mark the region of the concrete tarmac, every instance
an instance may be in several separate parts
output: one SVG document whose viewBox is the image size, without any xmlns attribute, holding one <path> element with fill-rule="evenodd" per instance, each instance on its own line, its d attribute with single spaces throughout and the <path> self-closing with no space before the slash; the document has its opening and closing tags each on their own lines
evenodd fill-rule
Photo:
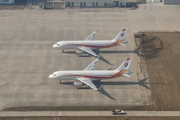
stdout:
<svg viewBox="0 0 180 120">
<path fill-rule="evenodd" d="M 144 75 L 140 71 L 140 65 L 139 56 L 132 51 L 135 49 L 135 42 L 131 37 L 131 33 L 129 28 L 125 9 L 117 9 L 119 10 L 109 9 L 111 11 L 103 11 L 103 9 L 91 10 L 84 10 L 76 9 L 72 10 L 66 9 L 62 11 L 40 11 L 36 10 L 28 11 L 0 11 L 0 17 L 1 21 L 0 34 L 0 92 L 1 97 L 0 102 L 0 109 L 12 107 L 25 106 L 100 106 L 137 105 L 143 105 L 145 100 L 147 106 L 149 103 L 150 94 L 142 95 L 141 89 L 143 86 L 139 87 L 139 83 L 138 80 L 143 80 L 144 76 L 138 78 L 137 73 Z M 99 91 L 95 91 L 92 89 L 76 89 L 73 85 L 73 80 L 66 81 L 64 79 L 60 85 L 58 80 L 49 79 L 49 75 L 56 71 L 67 70 L 82 70 L 92 62 L 95 58 L 92 56 L 79 57 L 75 55 L 75 50 L 65 50 L 65 53 L 62 53 L 62 50 L 53 48 L 52 45 L 59 41 L 66 40 L 83 40 L 93 32 L 98 27 L 98 32 L 93 40 L 112 40 L 123 28 L 127 28 L 127 39 L 129 42 L 126 47 L 124 46 L 119 46 L 112 48 L 101 50 L 102 54 L 100 59 L 93 70 L 102 70 L 115 69 L 128 57 L 132 57 L 131 69 L 132 73 L 131 78 L 123 77 L 101 81 L 95 85 L 101 85 L 102 89 Z"/>
<path fill-rule="evenodd" d="M 138 9 L 134 10 L 114 8 L 90 9 L 71 9 L 47 11 L 35 10 L 18 11 L 6 10 L 0 11 L 0 82 L 0 109 L 22 106 L 118 106 L 122 105 L 137 106 L 152 104 L 151 97 L 150 86 L 146 84 L 141 85 L 139 82 L 145 80 L 149 83 L 148 77 L 141 68 L 142 64 L 140 57 L 133 52 L 129 52 L 129 50 L 133 51 L 136 48 L 133 36 L 134 32 L 143 31 L 149 31 L 153 30 L 158 31 L 175 31 L 180 30 L 180 25 L 179 6 L 149 4 L 151 5 L 139 5 Z M 102 50 L 102 57 L 95 67 L 96 70 L 116 69 L 127 57 L 133 58 L 131 66 L 131 70 L 133 73 L 130 78 L 123 77 L 100 82 L 103 90 L 98 92 L 91 89 L 82 89 L 80 90 L 73 87 L 73 81 L 63 81 L 63 84 L 59 84 L 59 81 L 49 79 L 48 76 L 52 73 L 59 70 L 82 70 L 96 58 L 92 57 L 78 57 L 74 55 L 74 51 L 63 53 L 58 49 L 53 49 L 52 45 L 59 41 L 66 40 L 83 40 L 97 28 L 98 28 L 98 32 L 94 39 L 98 40 L 113 39 L 118 34 L 121 29 L 128 28 L 127 39 L 129 42 L 126 47 L 122 46 Z"/>
</svg>

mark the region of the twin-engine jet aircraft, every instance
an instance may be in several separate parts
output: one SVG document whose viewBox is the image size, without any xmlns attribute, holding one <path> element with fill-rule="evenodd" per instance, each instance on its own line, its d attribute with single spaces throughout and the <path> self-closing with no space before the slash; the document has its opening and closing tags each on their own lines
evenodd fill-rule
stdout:
<svg viewBox="0 0 180 120">
<path fill-rule="evenodd" d="M 100 54 L 96 59 L 83 70 L 81 72 L 80 70 L 74 71 L 59 71 L 55 72 L 48 77 L 50 78 L 60 80 L 61 83 L 61 80 L 77 80 L 81 82 L 74 82 L 74 86 L 77 88 L 81 88 L 83 85 L 83 83 L 87 85 L 95 90 L 97 90 L 101 88 L 97 88 L 93 83 L 93 81 L 97 80 L 106 79 L 110 79 L 115 78 L 121 76 L 131 77 L 128 75 L 132 73 L 130 72 L 129 71 L 129 70 L 132 58 L 128 58 L 115 70 L 92 70 L 97 62 L 100 56 Z"/>
<path fill-rule="evenodd" d="M 97 29 L 83 41 L 62 41 L 58 42 L 52 46 L 55 48 L 59 48 L 63 49 L 63 53 L 64 51 L 64 49 L 76 49 L 75 54 L 76 52 L 76 55 L 80 56 L 84 54 L 85 53 L 91 54 L 92 55 L 96 57 L 97 55 L 98 54 L 94 53 L 95 52 L 91 50 L 93 49 L 97 49 L 108 48 L 116 46 L 121 45 L 125 46 L 126 43 L 129 43 L 125 40 L 126 36 L 126 31 L 128 30 L 124 29 L 112 40 L 99 40 L 91 41 L 94 36 L 96 35 Z"/>
</svg>

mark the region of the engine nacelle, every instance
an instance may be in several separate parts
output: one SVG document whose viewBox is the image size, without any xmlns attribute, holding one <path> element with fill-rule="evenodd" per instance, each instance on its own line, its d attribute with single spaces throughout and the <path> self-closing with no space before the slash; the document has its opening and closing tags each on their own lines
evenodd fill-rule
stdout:
<svg viewBox="0 0 180 120">
<path fill-rule="evenodd" d="M 83 51 L 79 50 L 77 50 L 76 49 L 75 54 L 79 56 L 82 55 L 83 55 Z"/>
<path fill-rule="evenodd" d="M 74 87 L 79 88 L 80 88 L 84 85 L 83 84 L 82 82 L 74 82 L 73 86 L 74 84 Z"/>
</svg>

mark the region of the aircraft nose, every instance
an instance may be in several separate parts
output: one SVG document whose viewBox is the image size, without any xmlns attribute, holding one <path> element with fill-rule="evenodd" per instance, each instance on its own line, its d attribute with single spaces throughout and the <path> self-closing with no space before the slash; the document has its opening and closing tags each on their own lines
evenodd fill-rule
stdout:
<svg viewBox="0 0 180 120">
<path fill-rule="evenodd" d="M 54 43 L 53 48 L 56 48 L 58 46 L 55 44 Z"/>
<path fill-rule="evenodd" d="M 55 43 L 53 46 L 53 48 L 57 48 L 58 47 Z"/>
<path fill-rule="evenodd" d="M 49 74 L 49 78 L 53 78 L 53 77 L 52 73 L 50 76 Z"/>
</svg>

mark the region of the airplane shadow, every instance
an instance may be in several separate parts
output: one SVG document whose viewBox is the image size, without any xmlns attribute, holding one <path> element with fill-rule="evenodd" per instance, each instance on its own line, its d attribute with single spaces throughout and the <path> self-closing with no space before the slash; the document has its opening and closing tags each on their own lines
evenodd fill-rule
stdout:
<svg viewBox="0 0 180 120">
<path fill-rule="evenodd" d="M 110 65 L 114 65 L 113 64 L 109 62 L 109 61 L 102 56 L 100 56 L 99 60 L 101 60 L 106 63 Z M 78 57 L 92 57 L 92 55 L 86 54 L 82 55 Z M 67 51 L 65 52 L 62 53 L 73 54 L 74 54 L 74 51 Z M 99 51 L 98 55 L 100 53 Z M 95 53 L 97 53 L 96 51 Z M 94 57 L 94 56 L 93 55 L 93 57 Z"/>
<path fill-rule="evenodd" d="M 96 88 L 101 88 L 97 91 L 109 98 L 113 100 L 114 100 L 116 99 L 112 97 L 102 86 L 103 85 L 139 85 L 148 89 L 151 89 L 145 84 L 149 84 L 145 82 L 148 78 L 145 78 L 143 79 L 138 82 L 123 82 L 125 81 L 121 82 L 113 82 L 105 81 L 101 82 L 101 80 L 97 80 L 92 82 L 98 87 Z M 60 84 L 67 85 L 73 85 L 73 82 L 63 82 Z M 92 89 L 90 87 L 86 87 L 84 88 L 80 88 L 83 89 Z"/>
<path fill-rule="evenodd" d="M 143 55 L 139 53 L 139 48 L 138 48 L 134 50 L 107 50 L 93 49 L 93 50 L 97 55 L 101 53 L 102 54 L 111 54 L 116 53 L 120 54 L 127 53 L 133 53 L 143 57 Z M 110 65 L 114 65 L 111 63 L 101 55 L 99 59 L 100 60 L 101 60 L 106 63 Z M 73 51 L 64 51 L 63 53 L 71 54 L 75 54 L 75 52 Z M 93 55 L 85 54 L 83 55 L 79 57 L 90 57 Z"/>
<path fill-rule="evenodd" d="M 107 91 L 106 92 L 102 86 L 98 91 L 99 92 L 109 98 L 113 100 L 115 100 L 115 98 L 113 98 Z"/>
<path fill-rule="evenodd" d="M 92 51 L 94 51 L 97 55 L 101 53 L 103 54 L 107 54 L 118 53 L 123 53 L 121 54 L 126 53 L 133 53 L 137 54 L 141 56 L 143 56 L 143 55 L 139 53 L 139 48 L 137 48 L 133 50 L 104 50 L 96 49 L 92 49 Z M 75 52 L 73 51 L 65 51 L 62 53 L 71 54 L 75 54 Z M 91 57 L 92 55 L 87 54 L 85 55 L 79 56 L 82 57 Z"/>
<path fill-rule="evenodd" d="M 120 82 L 122 81 L 118 82 L 108 82 L 110 81 L 106 82 L 108 81 L 98 82 L 94 82 L 97 87 L 101 87 L 101 85 L 137 85 L 137 84 L 145 88 L 150 89 L 146 84 L 150 84 L 145 82 L 148 78 L 145 78 L 143 79 L 138 82 L 128 82 L 124 81 Z"/>
<path fill-rule="evenodd" d="M 102 53 L 103 54 L 111 54 L 116 53 L 120 54 L 127 53 L 133 53 L 143 57 L 144 56 L 140 53 L 139 52 L 139 48 L 137 48 L 133 50 L 101 50 L 96 52 L 96 54 Z"/>
</svg>

